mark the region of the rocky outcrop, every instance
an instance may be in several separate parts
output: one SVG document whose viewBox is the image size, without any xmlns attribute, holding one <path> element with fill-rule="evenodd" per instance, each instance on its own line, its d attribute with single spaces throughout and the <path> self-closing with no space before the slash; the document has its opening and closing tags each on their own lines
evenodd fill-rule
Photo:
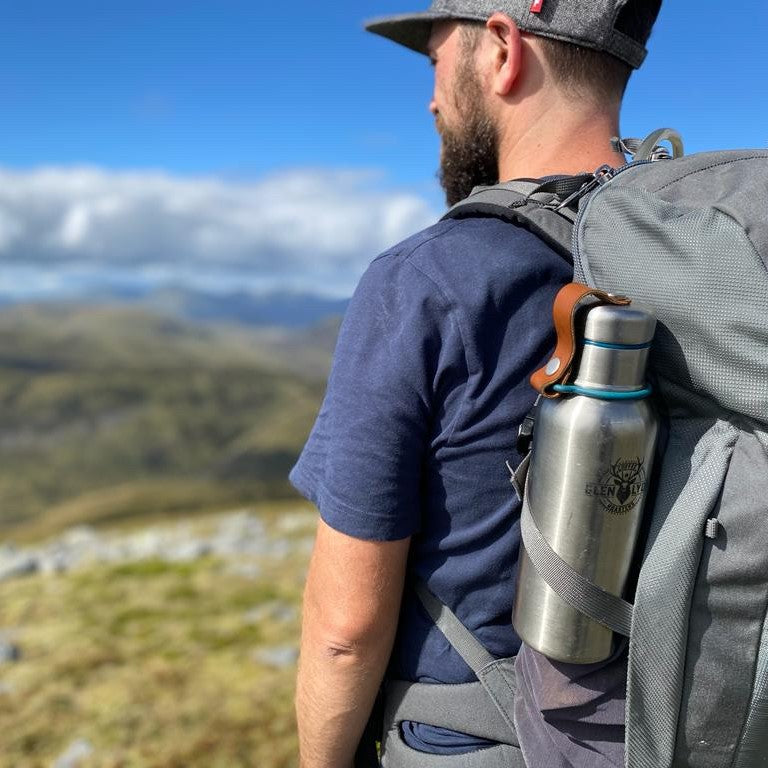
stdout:
<svg viewBox="0 0 768 768">
<path fill-rule="evenodd" d="M 307 548 L 311 543 L 305 539 L 296 541 L 295 529 L 307 523 L 309 516 L 305 510 L 287 514 L 279 523 L 277 536 L 270 536 L 262 519 L 249 510 L 240 510 L 214 519 L 207 529 L 189 522 L 163 526 L 155 526 L 132 533 L 105 533 L 88 526 L 80 526 L 70 529 L 60 536 L 34 548 L 18 548 L 8 545 L 0 545 L 0 581 L 17 578 L 36 573 L 64 573 L 87 566 L 102 563 L 116 564 L 149 559 L 159 559 L 169 562 L 183 562 L 211 556 L 232 560 L 231 567 L 246 577 L 258 577 L 259 566 L 254 559 L 262 556 L 283 557 L 300 548 Z"/>
<path fill-rule="evenodd" d="M 11 639 L 10 635 L 4 633 L 0 633 L 0 665 L 13 663 L 20 660 L 21 656 L 21 651 L 19 646 Z"/>
</svg>

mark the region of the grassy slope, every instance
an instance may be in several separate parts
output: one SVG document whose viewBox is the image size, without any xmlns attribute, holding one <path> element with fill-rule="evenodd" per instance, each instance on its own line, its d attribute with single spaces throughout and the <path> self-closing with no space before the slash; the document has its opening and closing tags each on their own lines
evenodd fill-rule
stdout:
<svg viewBox="0 0 768 768">
<path fill-rule="evenodd" d="M 320 347 L 280 334 L 219 327 L 197 327 L 128 308 L 22 307 L 0 312 L 0 532 L 19 538 L 44 535 L 76 522 L 103 522 L 208 509 L 255 499 L 278 498 L 290 493 L 285 477 L 305 438 L 320 402 L 333 328 L 322 330 Z"/>
<path fill-rule="evenodd" d="M 294 668 L 273 668 L 258 657 L 259 649 L 296 645 L 298 634 L 298 606 L 306 565 L 306 543 L 314 528 L 314 514 L 289 505 L 276 505 L 265 516 L 268 538 L 293 540 L 292 554 L 260 558 L 258 576 L 249 578 L 232 571 L 225 563 L 211 558 L 191 563 L 170 564 L 157 561 L 103 567 L 61 576 L 36 576 L 0 584 L 0 627 L 11 628 L 22 653 L 21 661 L 0 667 L 0 681 L 11 690 L 0 694 L 0 768 L 46 768 L 76 737 L 89 740 L 95 753 L 81 768 L 288 768 L 295 765 L 296 741 L 292 701 Z M 250 610 L 273 603 L 289 608 L 287 615 L 249 617 Z"/>
<path fill-rule="evenodd" d="M 247 500 L 272 499 L 290 493 L 284 475 L 299 451 L 319 405 L 336 327 L 332 323 L 304 338 L 278 331 L 255 332 L 234 328 L 202 328 L 119 308 L 29 307 L 0 312 L 0 540 L 40 539 L 78 523 L 136 527 L 160 517 L 199 515 Z M 306 566 L 307 548 L 299 545 L 290 555 L 264 559 L 256 577 L 234 573 L 225 562 L 209 559 L 179 565 L 154 561 L 122 566 L 101 566 L 68 575 L 41 575 L 0 583 L 0 630 L 9 631 L 22 650 L 22 661 L 0 666 L 0 768 L 46 768 L 75 738 L 86 738 L 96 752 L 81 768 L 239 768 L 288 768 L 295 765 L 296 741 L 292 702 L 294 667 L 273 667 L 258 658 L 258 650 L 297 644 L 298 607 Z M 273 602 L 296 609 L 294 617 L 245 619 L 251 609 Z M 270 501 L 257 506 L 275 531 L 294 503 Z M 301 544 L 312 531 L 314 514 L 291 533 Z"/>
</svg>

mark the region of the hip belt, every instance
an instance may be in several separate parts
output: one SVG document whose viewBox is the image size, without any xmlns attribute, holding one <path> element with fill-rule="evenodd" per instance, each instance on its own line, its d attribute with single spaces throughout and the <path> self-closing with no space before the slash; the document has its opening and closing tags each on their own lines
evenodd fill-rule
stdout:
<svg viewBox="0 0 768 768">
<path fill-rule="evenodd" d="M 387 685 L 382 737 L 381 760 L 382 768 L 440 768 L 454 766 L 465 768 L 521 768 L 525 766 L 514 726 L 514 703 L 516 688 L 513 658 L 495 659 L 448 608 L 430 593 L 424 584 L 417 582 L 415 586 L 418 597 L 437 626 L 477 676 L 478 682 L 459 684 L 426 684 L 391 680 Z M 401 724 L 407 720 L 441 727 L 496 742 L 498 745 L 466 754 L 452 755 L 429 754 L 410 748 L 402 739 Z"/>
</svg>

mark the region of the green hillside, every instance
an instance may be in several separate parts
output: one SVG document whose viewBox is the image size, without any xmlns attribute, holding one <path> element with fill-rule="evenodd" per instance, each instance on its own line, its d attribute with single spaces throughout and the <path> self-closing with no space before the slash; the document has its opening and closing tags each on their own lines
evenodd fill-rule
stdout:
<svg viewBox="0 0 768 768">
<path fill-rule="evenodd" d="M 0 311 L 0 529 L 6 535 L 44 534 L 79 521 L 100 522 L 216 508 L 229 504 L 290 495 L 286 475 L 307 434 L 319 406 L 335 328 L 319 329 L 307 338 L 275 331 L 252 331 L 235 327 L 193 326 L 168 318 L 120 307 L 28 306 Z"/>
<path fill-rule="evenodd" d="M 293 702 L 300 611 L 299 605 L 316 518 L 309 506 L 290 502 L 271 502 L 248 512 L 249 525 L 258 527 L 262 553 L 215 555 L 179 560 L 157 557 L 79 567 L 69 572 L 41 573 L 0 582 L 0 646 L 10 643 L 17 651 L 12 660 L 0 664 L 0 768 L 41 768 L 63 764 L 87 768 L 295 768 L 297 747 Z M 210 540 L 238 517 L 213 514 L 177 525 L 188 536 Z M 175 523 L 145 526 L 127 536 L 153 535 L 178 528 Z M 84 760 L 64 760 L 69 745 L 83 741 L 89 746 Z M 115 533 L 101 530 L 100 540 L 115 543 Z"/>
</svg>

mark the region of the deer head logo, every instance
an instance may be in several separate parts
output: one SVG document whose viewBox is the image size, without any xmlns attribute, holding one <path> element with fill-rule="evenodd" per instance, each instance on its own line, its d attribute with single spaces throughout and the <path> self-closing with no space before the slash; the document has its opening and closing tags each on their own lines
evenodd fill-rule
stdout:
<svg viewBox="0 0 768 768">
<path fill-rule="evenodd" d="M 635 461 L 620 460 L 611 466 L 610 473 L 610 481 L 619 488 L 617 488 L 616 497 L 620 504 L 624 505 L 632 495 L 638 491 L 633 491 L 633 487 L 642 482 L 643 468 L 644 461 L 637 457 Z"/>
</svg>

